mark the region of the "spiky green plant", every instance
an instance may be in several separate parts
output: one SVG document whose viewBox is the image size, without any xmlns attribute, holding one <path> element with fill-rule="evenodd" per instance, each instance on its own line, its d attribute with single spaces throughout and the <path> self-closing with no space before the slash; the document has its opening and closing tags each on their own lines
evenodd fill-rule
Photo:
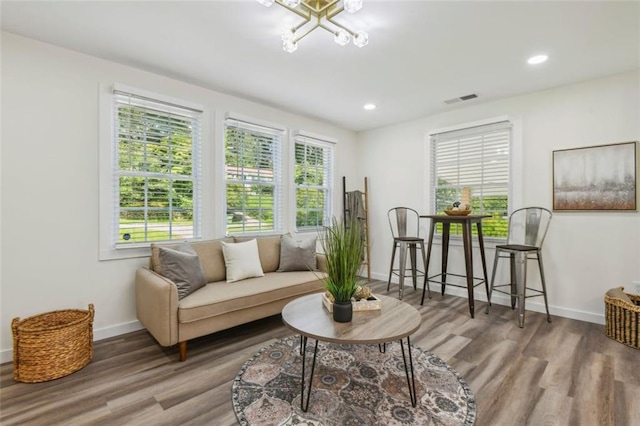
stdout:
<svg viewBox="0 0 640 426">
<path fill-rule="evenodd" d="M 360 223 L 355 219 L 347 223 L 334 217 L 330 226 L 323 227 L 324 233 L 320 236 L 321 246 L 326 258 L 327 275 L 325 281 L 327 291 L 332 294 L 336 302 L 348 302 L 357 290 L 358 286 L 358 273 L 361 266 L 364 247 Z"/>
</svg>

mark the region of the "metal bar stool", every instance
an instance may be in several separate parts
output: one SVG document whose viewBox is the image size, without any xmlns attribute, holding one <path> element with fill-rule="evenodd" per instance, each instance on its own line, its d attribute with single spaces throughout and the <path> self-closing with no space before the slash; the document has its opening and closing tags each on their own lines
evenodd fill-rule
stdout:
<svg viewBox="0 0 640 426">
<path fill-rule="evenodd" d="M 510 215 L 507 245 L 496 245 L 496 250 L 491 281 L 488 296 L 489 303 L 486 310 L 488 314 L 491 300 L 492 292 L 496 291 L 510 296 L 512 310 L 517 302 L 518 308 L 519 327 L 523 329 L 525 312 L 525 298 L 543 296 L 547 315 L 547 320 L 551 323 L 546 292 L 546 286 L 541 249 L 552 215 L 548 209 L 540 207 L 526 207 L 515 211 Z M 526 287 L 527 271 L 527 264 L 529 260 L 537 260 L 539 268 L 542 290 Z M 509 284 L 494 285 L 497 266 L 499 258 L 510 258 L 510 280 Z M 526 296 L 526 290 L 535 292 L 537 294 Z M 509 291 L 498 290 L 502 287 L 509 287 Z"/>
<path fill-rule="evenodd" d="M 390 291 L 391 279 L 394 274 L 399 276 L 399 299 L 403 298 L 404 283 L 406 266 L 407 250 L 409 250 L 409 255 L 411 263 L 411 274 L 414 289 L 417 289 L 417 280 L 418 276 L 426 277 L 425 272 L 426 268 L 425 249 L 424 239 L 419 236 L 419 215 L 416 210 L 406 207 L 396 207 L 388 210 L 388 217 L 393 239 L 392 255 L 387 290 Z M 422 266 L 422 270 L 418 270 L 417 259 L 417 250 L 421 249 Z M 396 252 L 399 248 L 399 256 L 398 269 L 394 268 L 394 264 Z M 429 298 L 431 298 L 431 294 L 427 284 Z"/>
</svg>

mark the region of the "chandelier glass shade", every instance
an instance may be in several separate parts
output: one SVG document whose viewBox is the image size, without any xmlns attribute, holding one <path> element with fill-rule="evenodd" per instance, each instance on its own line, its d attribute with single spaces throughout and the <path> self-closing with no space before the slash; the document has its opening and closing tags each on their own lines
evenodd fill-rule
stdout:
<svg viewBox="0 0 640 426">
<path fill-rule="evenodd" d="M 296 50 L 299 41 L 317 28 L 321 28 L 333 34 L 335 42 L 340 45 L 347 45 L 352 39 L 355 46 L 362 47 L 368 44 L 368 34 L 362 30 L 354 31 L 333 19 L 343 11 L 350 13 L 356 12 L 362 8 L 363 0 L 256 0 L 266 6 L 271 6 L 274 2 L 304 19 L 301 23 L 282 32 L 283 49 L 288 52 L 292 52 Z"/>
</svg>

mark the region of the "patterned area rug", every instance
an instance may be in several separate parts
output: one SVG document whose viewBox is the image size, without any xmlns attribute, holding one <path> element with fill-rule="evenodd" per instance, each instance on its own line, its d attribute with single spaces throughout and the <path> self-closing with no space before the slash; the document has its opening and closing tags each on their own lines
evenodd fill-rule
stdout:
<svg viewBox="0 0 640 426">
<path fill-rule="evenodd" d="M 400 344 L 396 342 L 386 344 L 386 353 L 381 353 L 377 345 L 342 345 L 319 342 L 311 396 L 308 412 L 300 410 L 300 394 L 302 358 L 299 352 L 300 338 L 291 336 L 264 348 L 244 364 L 232 386 L 233 405 L 240 425 L 474 425 L 476 415 L 475 399 L 469 387 L 453 368 L 436 356 L 412 346 L 412 352 L 417 398 L 417 405 L 414 409 L 411 404 Z M 307 347 L 306 373 L 308 382 L 315 340 L 309 339 Z"/>
</svg>

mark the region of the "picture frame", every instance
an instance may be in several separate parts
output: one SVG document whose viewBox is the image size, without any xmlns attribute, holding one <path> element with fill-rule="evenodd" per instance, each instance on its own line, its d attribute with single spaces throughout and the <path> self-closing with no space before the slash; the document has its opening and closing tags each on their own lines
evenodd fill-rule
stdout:
<svg viewBox="0 0 640 426">
<path fill-rule="evenodd" d="M 637 141 L 627 142 L 568 149 L 556 150 L 552 152 L 553 178 L 553 211 L 637 211 Z"/>
</svg>

